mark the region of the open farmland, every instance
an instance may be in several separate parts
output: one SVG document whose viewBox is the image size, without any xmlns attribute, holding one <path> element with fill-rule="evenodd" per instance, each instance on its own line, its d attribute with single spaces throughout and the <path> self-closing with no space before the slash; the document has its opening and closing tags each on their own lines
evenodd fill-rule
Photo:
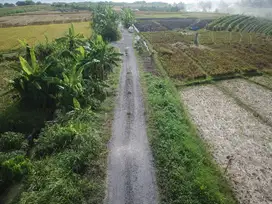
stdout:
<svg viewBox="0 0 272 204">
<path fill-rule="evenodd" d="M 151 11 L 153 12 L 147 11 L 136 11 L 135 14 L 137 19 L 148 18 L 188 18 L 207 19 L 215 19 L 227 15 L 225 14 L 218 13 L 214 13 L 204 12 L 206 13 L 200 12 L 167 12 Z"/>
<path fill-rule="evenodd" d="M 135 26 L 140 30 L 138 31 L 144 32 L 163 31 L 169 30 L 184 29 L 189 27 L 196 26 L 200 28 L 204 28 L 208 23 L 212 22 L 212 19 L 207 19 L 187 18 L 166 18 L 168 19 L 162 18 L 156 18 L 158 19 L 151 18 L 147 18 L 138 20 Z"/>
<path fill-rule="evenodd" d="M 200 46 L 193 45 L 195 33 L 191 31 L 166 31 L 164 32 L 146 32 L 141 34 L 150 42 L 153 47 L 158 53 L 161 62 L 164 68 L 170 77 L 184 81 L 210 77 L 217 78 L 226 77 L 243 74 L 257 74 L 257 72 L 262 72 L 271 73 L 272 69 L 272 41 L 268 38 L 264 38 L 258 35 L 243 33 L 241 36 L 239 33 L 203 31 L 199 32 L 199 38 Z"/>
<path fill-rule="evenodd" d="M 35 25 L 54 24 L 68 23 L 75 22 L 79 22 L 90 21 L 91 16 L 91 12 L 75 12 L 65 13 L 50 11 L 46 12 L 42 11 L 38 11 L 40 12 L 37 12 L 22 14 L 10 16 L 6 16 L 0 17 L 0 28 L 3 27 L 26 26 L 24 25 Z"/>
<path fill-rule="evenodd" d="M 225 170 L 232 183 L 233 188 L 239 203 L 248 204 L 270 204 L 272 199 L 271 194 L 272 188 L 271 184 L 272 172 L 272 161 L 271 157 L 272 149 L 272 128 L 269 120 L 271 120 L 271 113 L 272 92 L 262 87 L 244 80 L 231 80 L 222 82 L 217 85 L 209 85 L 189 87 L 182 90 L 182 98 L 185 104 L 188 109 L 192 119 L 195 123 L 201 136 L 210 144 L 211 150 L 215 159 Z M 268 120 L 267 122 L 256 116 L 255 111 Z M 220 88 L 222 86 L 228 89 L 231 93 L 226 92 Z M 237 103 L 237 99 L 241 101 L 244 105 Z M 244 107 L 249 107 L 252 111 Z"/>
<path fill-rule="evenodd" d="M 220 31 L 225 30 L 232 31 L 247 32 L 251 32 L 262 33 L 268 35 L 272 35 L 272 21 L 267 19 L 259 18 L 251 16 L 239 15 L 234 15 L 230 16 L 222 17 L 214 21 L 206 27 L 208 28 L 206 29 Z"/>
<path fill-rule="evenodd" d="M 49 40 L 51 40 L 59 37 L 63 35 L 67 31 L 71 24 L 50 24 L 48 25 L 35 25 L 19 27 L 0 28 L 0 51 L 7 51 L 13 49 L 17 49 L 20 45 L 20 44 L 17 39 L 21 39 L 21 40 L 25 39 L 30 45 L 34 45 L 35 43 L 42 42 L 45 40 L 45 36 L 47 36 Z M 74 23 L 75 30 L 79 33 L 83 34 L 85 37 L 89 37 L 91 32 L 90 23 L 88 22 L 83 22 L 79 23 Z"/>
</svg>

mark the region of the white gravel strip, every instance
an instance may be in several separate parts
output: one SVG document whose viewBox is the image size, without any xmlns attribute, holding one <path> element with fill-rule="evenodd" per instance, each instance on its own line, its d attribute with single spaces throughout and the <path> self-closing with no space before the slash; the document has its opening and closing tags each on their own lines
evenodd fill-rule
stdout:
<svg viewBox="0 0 272 204">
<path fill-rule="evenodd" d="M 272 204 L 272 128 L 262 123 L 251 114 L 236 104 L 233 98 L 226 96 L 213 85 L 208 85 L 184 89 L 181 94 L 184 102 L 190 114 L 198 129 L 200 134 L 211 146 L 211 150 L 216 161 L 225 169 L 229 160 L 226 157 L 233 156 L 233 160 L 227 170 L 227 173 L 233 185 L 234 191 L 238 199 L 241 204 Z"/>
<path fill-rule="evenodd" d="M 252 77 L 249 79 L 263 85 L 272 89 L 272 76 L 254 76 L 256 77 Z"/>
<path fill-rule="evenodd" d="M 235 80 L 230 80 L 219 82 L 219 85 L 222 86 L 227 89 L 238 99 L 261 115 L 268 121 L 272 124 L 272 91 L 269 90 L 262 87 L 258 85 L 247 81 L 243 79 L 233 79 Z"/>
</svg>

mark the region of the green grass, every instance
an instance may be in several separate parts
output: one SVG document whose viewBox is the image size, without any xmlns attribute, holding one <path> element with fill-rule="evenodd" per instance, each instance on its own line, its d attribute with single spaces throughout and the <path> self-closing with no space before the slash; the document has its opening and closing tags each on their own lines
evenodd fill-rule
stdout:
<svg viewBox="0 0 272 204">
<path fill-rule="evenodd" d="M 157 171 L 157 179 L 160 191 L 161 203 L 173 204 L 175 203 L 192 204 L 210 204 L 214 203 L 227 204 L 232 204 L 236 203 L 229 186 L 227 182 L 220 171 L 214 163 L 212 158 L 207 149 L 207 147 L 197 134 L 195 129 L 188 118 L 185 110 L 180 102 L 179 95 L 169 80 L 163 77 L 153 76 L 150 74 L 145 74 L 144 79 L 146 85 L 149 123 L 149 135 L 151 143 Z"/>
<path fill-rule="evenodd" d="M 12 7 L 0 8 L 0 17 L 5 16 L 21 13 L 31 12 L 43 10 L 54 10 L 54 8 L 49 5 L 31 5 L 27 6 L 21 6 L 17 7 L 19 6 Z"/>
<path fill-rule="evenodd" d="M 234 197 L 233 193 L 228 182 L 224 177 L 219 167 L 215 164 L 207 145 L 199 136 L 195 127 L 191 122 L 183 105 L 180 99 L 180 95 L 162 67 L 156 53 L 154 53 L 153 58 L 155 69 L 152 73 L 156 73 L 155 75 L 141 70 L 141 80 L 144 88 L 145 104 L 147 111 L 148 131 L 148 135 L 152 150 L 157 174 L 157 182 L 159 189 L 161 204 L 175 204 L 179 203 L 186 204 L 236 204 L 237 202 Z"/>
<path fill-rule="evenodd" d="M 140 11 L 135 13 L 137 19 L 146 18 L 190 18 L 209 19 L 215 19 L 224 16 L 226 16 L 226 14 L 215 13 L 201 12 L 154 12 L 150 11 L 146 12 L 144 11 Z"/>
</svg>

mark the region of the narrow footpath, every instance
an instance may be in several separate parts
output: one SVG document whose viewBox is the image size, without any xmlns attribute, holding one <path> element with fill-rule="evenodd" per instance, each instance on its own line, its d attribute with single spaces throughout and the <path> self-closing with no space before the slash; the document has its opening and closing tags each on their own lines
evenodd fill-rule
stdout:
<svg viewBox="0 0 272 204">
<path fill-rule="evenodd" d="M 109 144 L 108 172 L 107 185 L 107 190 L 105 202 L 107 204 L 158 204 L 158 196 L 155 178 L 155 171 L 153 167 L 152 156 L 147 136 L 146 129 L 145 112 L 142 94 L 138 67 L 136 58 L 133 47 L 133 34 L 128 33 L 125 29 L 122 34 L 123 39 L 115 44 L 123 54 L 126 47 L 129 47 L 128 56 L 123 56 L 123 62 L 121 74 L 116 108 L 115 111 L 112 133 L 112 137 Z"/>
</svg>

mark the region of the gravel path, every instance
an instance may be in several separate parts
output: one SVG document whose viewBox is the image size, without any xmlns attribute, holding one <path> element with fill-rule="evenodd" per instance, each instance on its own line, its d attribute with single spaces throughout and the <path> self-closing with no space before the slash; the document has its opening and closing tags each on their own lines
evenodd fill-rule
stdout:
<svg viewBox="0 0 272 204">
<path fill-rule="evenodd" d="M 185 104 L 202 137 L 211 145 L 211 150 L 216 161 L 225 169 L 229 160 L 226 157 L 233 158 L 227 171 L 227 173 L 231 181 L 238 200 L 242 204 L 272 204 L 272 128 L 262 123 L 251 113 L 242 108 L 236 104 L 234 99 L 225 95 L 217 88 L 213 85 L 207 85 L 184 89 L 181 94 Z"/>
<path fill-rule="evenodd" d="M 243 79 L 234 79 L 232 80 L 228 80 L 220 82 L 219 83 L 220 86 L 222 86 L 227 89 L 237 98 L 241 101 L 259 114 L 266 119 L 269 123 L 270 124 L 272 124 L 272 91 L 271 91 L 253 83 L 251 83 Z"/>
<path fill-rule="evenodd" d="M 126 31 L 124 31 L 122 40 L 116 44 L 123 53 L 126 46 L 129 47 L 129 53 L 128 57 L 124 56 L 122 70 L 120 78 L 119 92 L 117 104 L 115 112 L 113 127 L 113 134 L 109 146 L 108 171 L 108 185 L 105 203 L 114 204 L 154 204 L 158 203 L 158 197 L 154 171 L 152 163 L 152 157 L 147 137 L 144 111 L 144 105 L 141 90 L 139 75 L 136 58 L 134 52 L 132 44 L 134 36 Z"/>
</svg>

